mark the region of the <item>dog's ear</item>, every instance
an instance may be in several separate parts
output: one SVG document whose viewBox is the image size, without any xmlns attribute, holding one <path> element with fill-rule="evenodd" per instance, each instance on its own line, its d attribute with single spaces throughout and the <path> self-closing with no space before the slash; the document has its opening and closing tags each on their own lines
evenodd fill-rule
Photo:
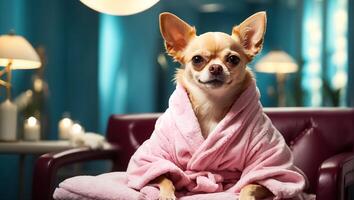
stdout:
<svg viewBox="0 0 354 200">
<path fill-rule="evenodd" d="M 232 33 L 232 37 L 237 40 L 240 41 L 244 48 L 246 52 L 246 53 L 250 60 L 257 54 L 261 51 L 263 44 L 264 36 L 266 29 L 266 12 L 257 12 L 242 22 L 240 25 L 233 27 Z"/>
<path fill-rule="evenodd" d="M 163 39 L 164 37 L 165 42 L 165 46 L 168 53 L 170 55 L 175 58 L 178 62 L 182 60 L 181 53 L 191 39 L 196 36 L 196 31 L 194 27 L 192 27 L 188 24 L 173 14 L 166 12 L 160 14 L 160 29 Z"/>
</svg>

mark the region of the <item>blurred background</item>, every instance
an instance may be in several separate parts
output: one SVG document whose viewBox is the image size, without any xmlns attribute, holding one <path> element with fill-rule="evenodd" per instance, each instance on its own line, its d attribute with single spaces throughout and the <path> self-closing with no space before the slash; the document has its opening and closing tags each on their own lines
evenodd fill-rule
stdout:
<svg viewBox="0 0 354 200">
<path fill-rule="evenodd" d="M 197 28 L 197 34 L 212 31 L 231 33 L 232 27 L 258 11 L 266 11 L 268 18 L 267 30 L 263 51 L 249 66 L 254 71 L 261 94 L 261 101 L 264 107 L 291 106 L 313 106 L 350 107 L 354 106 L 354 63 L 350 58 L 353 53 L 354 2 L 347 0 L 193 0 L 177 0 L 161 1 L 144 12 L 129 16 L 113 16 L 99 13 L 87 7 L 77 0 L 0 0 L 0 35 L 12 32 L 25 37 L 37 50 L 41 58 L 43 67 L 36 70 L 13 71 L 12 90 L 13 100 L 29 91 L 33 92 L 34 103 L 20 111 L 19 117 L 25 118 L 38 110 L 45 118 L 44 139 L 58 139 L 58 122 L 64 115 L 68 115 L 83 126 L 85 130 L 104 134 L 109 115 L 120 113 L 163 112 L 167 107 L 168 99 L 175 86 L 172 80 L 175 70 L 179 65 L 166 55 L 162 38 L 159 33 L 158 18 L 159 13 L 166 11 L 172 12 Z M 18 181 L 16 172 L 18 160 L 12 155 L 0 155 L 0 189 L 0 199 L 16 199 Z M 261 64 L 267 61 L 276 62 L 283 59 L 297 66 L 288 71 L 263 69 Z M 31 185 L 31 167 L 25 175 L 26 182 Z M 0 102 L 4 100 L 4 89 L 0 87 Z M 33 163 L 34 158 L 28 158 L 26 162 Z M 30 189 L 26 188 L 26 194 L 30 195 Z M 274 56 L 274 52 L 283 52 Z"/>
</svg>

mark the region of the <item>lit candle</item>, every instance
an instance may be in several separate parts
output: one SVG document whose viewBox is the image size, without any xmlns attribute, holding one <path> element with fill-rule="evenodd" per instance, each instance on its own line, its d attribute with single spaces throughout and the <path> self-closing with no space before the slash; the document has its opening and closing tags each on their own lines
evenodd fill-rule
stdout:
<svg viewBox="0 0 354 200">
<path fill-rule="evenodd" d="M 0 140 L 7 141 L 15 141 L 17 138 L 17 106 L 10 101 L 11 100 L 7 100 L 0 104 Z"/>
<path fill-rule="evenodd" d="M 80 136 L 85 133 L 84 129 L 83 128 L 80 124 L 76 123 L 74 124 L 73 124 L 70 130 L 70 137 L 73 137 Z"/>
<path fill-rule="evenodd" d="M 63 119 L 59 121 L 58 127 L 59 131 L 59 138 L 62 139 L 69 139 L 70 137 L 70 135 L 71 129 L 73 125 L 73 121 L 69 118 L 63 118 Z"/>
<path fill-rule="evenodd" d="M 71 143 L 75 145 L 79 145 L 79 147 L 81 142 L 82 144 L 82 140 L 85 132 L 83 127 L 80 124 L 76 123 L 71 127 L 70 134 L 70 139 Z"/>
<path fill-rule="evenodd" d="M 40 125 L 38 121 L 35 117 L 29 117 L 26 121 L 25 119 L 24 130 L 24 140 L 33 141 L 38 141 L 40 138 Z"/>
</svg>

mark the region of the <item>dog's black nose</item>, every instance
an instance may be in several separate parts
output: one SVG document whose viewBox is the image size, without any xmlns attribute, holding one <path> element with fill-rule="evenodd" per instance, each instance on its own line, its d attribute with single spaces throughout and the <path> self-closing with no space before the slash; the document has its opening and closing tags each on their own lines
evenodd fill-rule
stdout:
<svg viewBox="0 0 354 200">
<path fill-rule="evenodd" d="M 209 67 L 209 71 L 211 74 L 217 76 L 215 75 L 220 75 L 223 71 L 223 69 L 221 65 L 217 64 L 213 64 Z"/>
</svg>

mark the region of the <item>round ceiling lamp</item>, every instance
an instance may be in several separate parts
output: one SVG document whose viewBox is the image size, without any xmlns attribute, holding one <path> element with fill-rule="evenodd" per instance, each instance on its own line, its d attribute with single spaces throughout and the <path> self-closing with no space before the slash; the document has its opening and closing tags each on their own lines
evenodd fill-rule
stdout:
<svg viewBox="0 0 354 200">
<path fill-rule="evenodd" d="M 138 13 L 148 9 L 157 3 L 160 0 L 80 0 L 81 2 L 92 9 L 106 14 L 123 16 L 126 15 L 130 15 Z"/>
</svg>

